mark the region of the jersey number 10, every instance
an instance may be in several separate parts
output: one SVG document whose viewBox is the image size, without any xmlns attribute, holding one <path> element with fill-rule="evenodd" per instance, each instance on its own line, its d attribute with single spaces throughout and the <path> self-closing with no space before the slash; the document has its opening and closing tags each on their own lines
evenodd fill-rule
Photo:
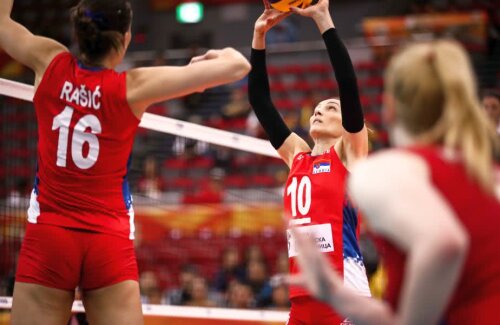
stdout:
<svg viewBox="0 0 500 325">
<path fill-rule="evenodd" d="M 287 195 L 291 196 L 291 208 L 292 216 L 295 217 L 297 216 L 297 207 L 300 214 L 304 216 L 308 214 L 311 206 L 311 182 L 308 176 L 304 176 L 300 179 L 300 183 L 298 182 L 297 177 L 293 177 L 291 182 L 287 189 Z"/>
<path fill-rule="evenodd" d="M 91 167 L 96 163 L 99 153 L 99 142 L 96 134 L 102 133 L 100 121 L 95 115 L 87 114 L 79 119 L 73 129 L 71 145 L 71 157 L 76 166 L 81 169 L 87 169 Z M 71 106 L 66 106 L 64 110 L 53 119 L 52 130 L 59 130 L 59 133 L 56 165 L 60 167 L 66 167 L 67 163 L 67 155 L 69 136 L 69 129 L 74 110 Z M 84 158 L 84 143 L 88 143 L 89 148 L 87 156 Z M 89 128 L 91 132 L 84 132 Z"/>
</svg>

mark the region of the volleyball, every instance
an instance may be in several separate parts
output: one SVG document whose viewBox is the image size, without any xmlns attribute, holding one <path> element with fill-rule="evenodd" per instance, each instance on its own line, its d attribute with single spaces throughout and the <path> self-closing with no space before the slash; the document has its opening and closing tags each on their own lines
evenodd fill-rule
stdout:
<svg viewBox="0 0 500 325">
<path fill-rule="evenodd" d="M 275 9 L 283 12 L 287 12 L 290 11 L 290 7 L 293 6 L 301 8 L 305 8 L 310 5 L 314 2 L 314 3 L 317 1 L 309 0 L 269 0 L 270 5 Z"/>
</svg>

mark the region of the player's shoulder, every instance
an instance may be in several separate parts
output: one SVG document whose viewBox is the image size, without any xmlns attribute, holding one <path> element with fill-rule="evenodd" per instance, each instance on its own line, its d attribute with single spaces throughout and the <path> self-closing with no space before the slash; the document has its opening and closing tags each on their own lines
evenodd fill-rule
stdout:
<svg viewBox="0 0 500 325">
<path fill-rule="evenodd" d="M 373 190 L 374 193 L 378 192 L 381 193 L 387 188 L 393 189 L 406 182 L 410 182 L 415 179 L 422 178 L 427 178 L 429 172 L 426 162 L 419 155 L 409 151 L 394 149 L 381 151 L 371 155 L 366 159 L 357 163 L 352 167 L 348 183 L 351 191 L 357 192 L 367 190 Z"/>
<path fill-rule="evenodd" d="M 417 154 L 411 151 L 396 149 L 392 149 L 388 150 L 383 150 L 370 155 L 367 159 L 361 160 L 353 166 L 351 174 L 361 174 L 365 175 L 372 172 L 377 173 L 393 171 L 397 172 L 399 171 L 403 171 L 425 165 L 425 161 Z"/>
<path fill-rule="evenodd" d="M 309 152 L 305 151 L 301 151 L 303 152 L 298 152 L 293 158 L 291 167 L 296 168 L 306 168 L 310 162 L 311 158 L 310 151 Z"/>
</svg>

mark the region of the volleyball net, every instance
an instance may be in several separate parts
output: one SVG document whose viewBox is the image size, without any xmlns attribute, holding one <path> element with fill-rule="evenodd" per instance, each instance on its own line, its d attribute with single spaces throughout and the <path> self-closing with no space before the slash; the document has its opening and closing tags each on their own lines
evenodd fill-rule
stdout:
<svg viewBox="0 0 500 325">
<path fill-rule="evenodd" d="M 217 117 L 213 109 L 234 105 L 233 92 L 245 92 L 242 87 L 219 87 L 197 95 L 207 106 L 185 116 L 179 107 L 189 106 L 190 97 L 153 106 L 142 118 L 132 153 L 132 166 L 128 176 L 133 193 L 136 218 L 136 252 L 140 271 L 143 306 L 146 323 L 154 324 L 167 317 L 171 324 L 247 323 L 252 324 L 283 323 L 287 318 L 286 288 L 281 284 L 270 284 L 271 276 L 286 271 L 286 246 L 281 213 L 281 187 L 286 179 L 287 170 L 268 141 L 247 135 L 252 124 L 256 134 L 262 134 L 246 110 L 233 116 Z M 8 315 L 12 301 L 11 297 L 17 257 L 24 233 L 29 196 L 36 168 L 37 124 L 32 102 L 34 91 L 32 86 L 0 78 L 0 148 L 4 158 L 0 164 L 0 322 Z M 227 249 L 236 251 L 243 277 L 254 271 L 256 277 L 265 278 L 266 286 L 270 289 L 265 300 L 261 298 L 243 278 L 235 283 L 221 283 L 220 272 Z M 178 295 L 183 277 L 187 274 L 203 279 L 195 296 L 210 302 L 216 308 L 196 307 L 196 302 L 180 301 Z M 72 310 L 76 313 L 83 313 L 83 304 L 76 300 Z M 262 259 L 262 267 L 248 265 L 251 259 Z"/>
</svg>

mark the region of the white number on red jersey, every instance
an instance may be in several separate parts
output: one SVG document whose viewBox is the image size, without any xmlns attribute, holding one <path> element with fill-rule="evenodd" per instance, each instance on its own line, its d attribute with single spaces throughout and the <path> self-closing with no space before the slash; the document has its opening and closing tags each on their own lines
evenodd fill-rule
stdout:
<svg viewBox="0 0 500 325">
<path fill-rule="evenodd" d="M 287 195 L 291 196 L 291 208 L 292 216 L 295 217 L 297 216 L 297 208 L 300 214 L 304 216 L 308 214 L 311 206 L 311 182 L 308 176 L 304 176 L 300 179 L 300 183 L 298 182 L 297 177 L 293 177 L 291 182 L 287 189 Z"/>
<path fill-rule="evenodd" d="M 99 142 L 96 134 L 100 134 L 102 130 L 100 122 L 96 116 L 88 114 L 78 120 L 73 130 L 71 145 L 71 153 L 72 159 L 76 166 L 81 169 L 87 169 L 93 166 L 97 161 L 99 153 Z M 59 129 L 59 133 L 56 165 L 60 167 L 66 167 L 67 163 L 67 154 L 69 134 L 69 129 L 74 110 L 71 106 L 67 106 L 59 115 L 55 116 L 53 121 L 52 130 L 56 130 Z M 88 143 L 89 149 L 87 157 L 83 157 L 83 148 L 85 143 Z M 84 132 L 89 128 L 91 132 Z"/>
</svg>

